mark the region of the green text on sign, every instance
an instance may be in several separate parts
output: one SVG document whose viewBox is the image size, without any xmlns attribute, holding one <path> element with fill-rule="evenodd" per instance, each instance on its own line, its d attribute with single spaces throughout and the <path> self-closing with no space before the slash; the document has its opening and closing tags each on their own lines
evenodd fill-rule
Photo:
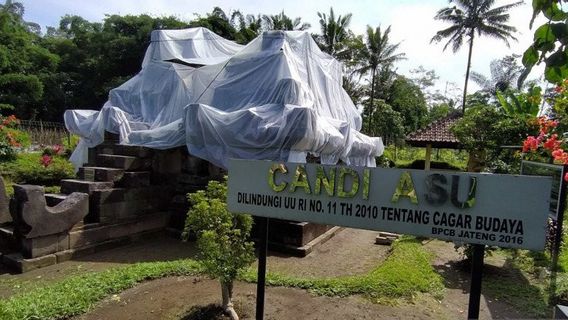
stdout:
<svg viewBox="0 0 568 320">
<path fill-rule="evenodd" d="M 230 160 L 229 171 L 228 205 L 231 211 L 248 213 L 259 216 L 342 226 L 438 238 L 451 241 L 540 250 L 544 249 L 551 182 L 550 177 L 544 177 L 446 172 L 318 165 L 248 160 Z"/>
</svg>

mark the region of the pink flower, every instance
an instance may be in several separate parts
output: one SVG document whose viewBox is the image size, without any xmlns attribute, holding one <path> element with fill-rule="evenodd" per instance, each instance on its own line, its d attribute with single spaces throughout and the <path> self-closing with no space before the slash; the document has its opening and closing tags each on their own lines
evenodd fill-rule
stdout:
<svg viewBox="0 0 568 320">
<path fill-rule="evenodd" d="M 564 176 L 564 180 L 567 181 L 568 181 L 568 174 L 567 172 Z"/>
<path fill-rule="evenodd" d="M 41 159 L 40 158 L 40 162 L 43 166 L 47 168 L 51 163 L 52 161 L 52 157 L 48 155 L 43 155 Z"/>
<path fill-rule="evenodd" d="M 58 144 L 56 144 L 55 146 L 54 144 L 53 150 L 55 154 L 60 155 L 63 151 L 63 146 L 62 146 Z"/>
</svg>

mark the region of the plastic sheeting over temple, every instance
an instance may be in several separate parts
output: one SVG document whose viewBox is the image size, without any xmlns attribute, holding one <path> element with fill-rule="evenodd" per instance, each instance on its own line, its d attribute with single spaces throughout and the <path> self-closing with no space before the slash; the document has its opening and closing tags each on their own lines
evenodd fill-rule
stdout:
<svg viewBox="0 0 568 320">
<path fill-rule="evenodd" d="M 266 32 L 244 47 L 222 38 L 202 27 L 183 30 L 166 30 L 154 31 L 139 74 L 109 93 L 109 99 L 100 111 L 82 110 L 69 110 L 64 114 L 67 129 L 83 138 L 72 159 L 75 163 L 81 165 L 86 157 L 86 148 L 102 143 L 105 130 L 120 135 L 120 143 L 162 149 L 186 145 L 190 153 L 225 168 L 229 158 L 258 159 L 306 162 L 307 152 L 319 156 L 323 164 L 335 164 L 340 160 L 347 164 L 375 166 L 375 157 L 381 155 L 384 149 L 381 139 L 366 136 L 360 132 L 361 116 L 343 88 L 340 63 L 320 50 L 307 32 L 283 31 Z"/>
</svg>

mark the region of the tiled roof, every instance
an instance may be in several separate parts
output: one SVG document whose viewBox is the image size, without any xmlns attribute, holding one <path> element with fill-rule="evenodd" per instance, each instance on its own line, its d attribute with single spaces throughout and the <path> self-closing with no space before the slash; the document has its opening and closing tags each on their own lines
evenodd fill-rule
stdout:
<svg viewBox="0 0 568 320">
<path fill-rule="evenodd" d="M 417 147 L 424 147 L 431 144 L 433 148 L 458 148 L 459 142 L 455 136 L 450 132 L 450 128 L 456 121 L 460 119 L 461 114 L 457 112 L 451 114 L 446 117 L 433 122 L 426 127 L 416 131 L 407 135 L 406 141 L 409 145 Z"/>
</svg>

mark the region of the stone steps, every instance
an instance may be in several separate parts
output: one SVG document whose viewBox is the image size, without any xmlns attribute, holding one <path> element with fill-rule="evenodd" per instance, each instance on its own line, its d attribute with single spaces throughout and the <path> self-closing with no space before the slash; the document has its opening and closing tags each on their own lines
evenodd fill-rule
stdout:
<svg viewBox="0 0 568 320">
<path fill-rule="evenodd" d="M 130 156 L 117 155 L 107 154 L 98 154 L 95 161 L 97 166 L 122 169 L 128 171 L 143 171 L 150 170 L 152 165 L 152 159 L 146 159 Z"/>
<path fill-rule="evenodd" d="M 160 198 L 171 193 L 171 188 L 166 186 L 148 186 L 150 187 L 129 188 L 117 187 L 101 190 L 94 191 L 90 199 L 91 203 L 98 205 L 102 204 L 127 201 L 127 202 L 154 198 Z"/>
<path fill-rule="evenodd" d="M 90 167 L 86 166 L 88 167 L 83 167 L 79 168 L 78 175 L 78 179 L 89 181 L 99 181 L 116 182 L 120 180 L 124 174 L 125 171 L 123 169 L 103 167 Z"/>
<path fill-rule="evenodd" d="M 103 181 L 99 182 L 95 181 L 89 181 L 74 179 L 62 179 L 61 182 L 61 193 L 66 194 L 70 194 L 74 192 L 79 192 L 86 193 L 90 195 L 94 192 L 97 191 L 113 188 L 114 184 L 113 182 L 109 182 Z"/>
<path fill-rule="evenodd" d="M 126 171 L 123 169 L 104 167 L 83 167 L 79 168 L 78 177 L 80 179 L 88 181 L 103 182 L 114 182 L 114 185 L 118 187 L 140 187 L 149 186 L 151 182 L 151 171 Z"/>
<path fill-rule="evenodd" d="M 136 157 L 143 158 L 149 158 L 154 154 L 152 149 L 147 148 L 138 146 L 133 146 L 121 145 L 117 144 L 103 143 L 103 144 L 96 146 L 95 149 L 98 154 L 102 154 L 119 155 Z"/>
<path fill-rule="evenodd" d="M 115 183 L 115 186 L 120 187 L 145 187 L 150 186 L 151 182 L 151 171 L 135 171 L 133 172 L 124 172 L 123 176 L 120 180 Z"/>
</svg>

